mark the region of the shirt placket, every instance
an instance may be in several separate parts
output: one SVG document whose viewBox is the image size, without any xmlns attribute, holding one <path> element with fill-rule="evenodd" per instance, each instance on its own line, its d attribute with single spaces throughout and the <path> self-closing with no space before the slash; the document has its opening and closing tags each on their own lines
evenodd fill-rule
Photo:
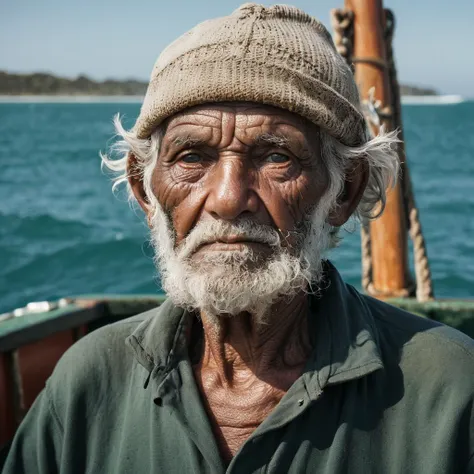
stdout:
<svg viewBox="0 0 474 474">
<path fill-rule="evenodd" d="M 200 452 L 208 467 L 207 473 L 220 474 L 225 472 L 225 468 L 221 458 L 207 414 L 201 401 L 189 360 L 182 360 L 177 367 L 172 369 L 164 378 L 158 387 L 154 401 L 158 408 L 167 406 L 172 409 L 172 414 L 181 425 L 184 431 Z M 202 466 L 196 466 L 196 472 L 202 471 Z"/>
<path fill-rule="evenodd" d="M 263 453 L 267 453 L 276 452 L 278 446 L 269 446 L 265 444 L 267 434 L 297 420 L 308 408 L 320 398 L 323 392 L 323 387 L 318 386 L 316 373 L 310 374 L 307 373 L 300 377 L 294 384 L 267 419 L 263 422 L 247 440 L 239 450 L 234 457 L 226 470 L 226 474 L 235 474 L 257 472 L 271 472 L 271 468 L 267 462 L 257 470 L 251 471 L 248 460 L 254 458 L 261 458 Z"/>
</svg>

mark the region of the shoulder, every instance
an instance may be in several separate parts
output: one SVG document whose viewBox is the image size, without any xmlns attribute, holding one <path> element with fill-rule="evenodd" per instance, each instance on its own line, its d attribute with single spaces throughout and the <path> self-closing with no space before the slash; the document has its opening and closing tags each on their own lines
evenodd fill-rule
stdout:
<svg viewBox="0 0 474 474">
<path fill-rule="evenodd" d="M 461 383 L 467 385 L 474 392 L 474 340 L 457 330 L 436 321 L 415 315 L 391 305 L 366 296 L 361 296 L 369 308 L 376 325 L 379 345 L 382 352 L 386 357 L 396 358 L 405 371 L 417 375 L 415 376 L 425 375 L 435 379 L 441 376 L 444 380 L 457 379 L 457 384 Z"/>
<path fill-rule="evenodd" d="M 468 359 L 474 360 L 474 340 L 460 331 L 433 320 L 413 314 L 389 304 L 367 296 L 362 296 L 369 308 L 374 319 L 381 332 L 389 332 L 401 338 L 407 344 L 422 343 L 428 345 L 439 345 L 452 347 L 454 351 L 464 353 Z"/>
<path fill-rule="evenodd" d="M 126 338 L 131 335 L 140 324 L 154 317 L 158 313 L 159 307 L 126 319 L 110 324 L 104 326 L 86 335 L 68 349 L 59 362 L 54 373 L 65 370 L 68 371 L 72 366 L 76 370 L 80 368 L 87 370 L 88 367 L 102 366 L 110 364 L 113 360 L 115 367 L 119 357 L 123 357 L 128 353 L 132 354 L 125 344 Z"/>
<path fill-rule="evenodd" d="M 146 312 L 102 327 L 86 335 L 67 350 L 58 362 L 51 377 L 47 382 L 47 389 L 51 395 L 53 402 L 59 404 L 72 402 L 72 398 L 92 397 L 98 402 L 94 404 L 99 405 L 103 395 L 110 391 L 110 387 L 122 383 L 138 364 L 131 349 L 126 344 L 126 340 L 141 324 L 155 316 L 158 312 L 158 307 Z"/>
</svg>

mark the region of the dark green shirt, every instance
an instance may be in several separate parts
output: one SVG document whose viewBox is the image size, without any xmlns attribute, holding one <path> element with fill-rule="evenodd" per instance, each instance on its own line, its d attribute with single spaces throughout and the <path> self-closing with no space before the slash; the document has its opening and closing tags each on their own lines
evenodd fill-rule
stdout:
<svg viewBox="0 0 474 474">
<path fill-rule="evenodd" d="M 188 347 L 188 331 L 194 317 L 166 301 L 160 308 L 97 330 L 74 345 L 63 357 L 17 433 L 4 469 L 5 473 L 76 474 L 167 473 L 346 473 L 417 474 L 474 472 L 473 396 L 474 392 L 474 341 L 453 329 L 407 313 L 361 294 L 343 282 L 335 269 L 329 265 L 328 285 L 320 299 L 312 298 L 309 318 L 314 348 L 303 375 L 296 381 L 271 414 L 244 444 L 228 466 L 223 464 L 195 382 Z"/>
</svg>

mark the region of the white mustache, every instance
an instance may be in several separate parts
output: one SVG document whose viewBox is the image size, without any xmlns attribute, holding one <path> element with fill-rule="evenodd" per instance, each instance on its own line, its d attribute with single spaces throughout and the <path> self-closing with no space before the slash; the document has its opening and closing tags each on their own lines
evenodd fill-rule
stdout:
<svg viewBox="0 0 474 474">
<path fill-rule="evenodd" d="M 243 240 L 266 244 L 272 247 L 281 247 L 281 241 L 279 233 L 276 230 L 269 226 L 255 223 L 249 219 L 242 219 L 233 223 L 215 220 L 202 222 L 197 225 L 179 246 L 177 250 L 177 255 L 179 259 L 187 259 L 203 245 L 220 241 L 230 238 L 238 240 Z"/>
</svg>

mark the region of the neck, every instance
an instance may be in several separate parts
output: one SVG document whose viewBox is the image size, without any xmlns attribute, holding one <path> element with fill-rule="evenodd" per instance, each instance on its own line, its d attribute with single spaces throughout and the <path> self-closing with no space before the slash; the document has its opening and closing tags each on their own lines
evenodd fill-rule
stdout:
<svg viewBox="0 0 474 474">
<path fill-rule="evenodd" d="M 204 333 L 204 350 L 200 365 L 218 374 L 220 381 L 224 386 L 233 387 L 241 380 L 252 374 L 259 379 L 285 391 L 294 381 L 295 372 L 300 374 L 311 351 L 308 326 L 308 296 L 302 292 L 290 301 L 281 301 L 271 307 L 265 322 L 256 322 L 256 318 L 249 313 L 242 313 L 235 316 L 211 316 L 201 311 Z"/>
</svg>

